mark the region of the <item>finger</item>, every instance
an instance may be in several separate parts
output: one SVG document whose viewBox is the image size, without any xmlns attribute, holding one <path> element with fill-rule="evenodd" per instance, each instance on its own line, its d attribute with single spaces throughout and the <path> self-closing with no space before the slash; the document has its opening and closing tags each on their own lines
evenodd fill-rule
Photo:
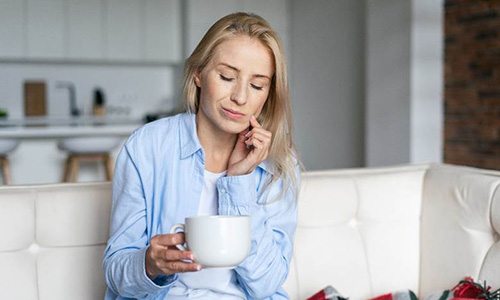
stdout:
<svg viewBox="0 0 500 300">
<path fill-rule="evenodd" d="M 264 149 L 264 147 L 265 147 L 263 142 L 256 139 L 253 139 L 252 144 L 254 148 L 260 150 Z"/>
<path fill-rule="evenodd" d="M 252 134 L 250 138 L 254 138 L 261 141 L 266 143 L 271 141 L 271 137 L 268 135 L 262 132 L 254 132 L 256 133 Z"/>
<path fill-rule="evenodd" d="M 254 136 L 256 137 L 252 137 L 245 141 L 245 143 L 247 146 L 247 148 L 251 146 L 253 146 L 258 148 L 259 149 L 268 149 L 270 146 L 270 140 L 266 137 L 258 137 Z M 257 144 L 257 143 L 262 146 L 263 147 L 257 147 Z"/>
<path fill-rule="evenodd" d="M 172 262 L 165 263 L 165 267 L 172 271 L 176 273 L 183 272 L 192 272 L 201 270 L 201 265 L 200 265 L 196 263 L 188 263 L 180 261 L 176 261 Z"/>
<path fill-rule="evenodd" d="M 166 249 L 161 252 L 162 254 L 162 258 L 167 261 L 192 260 L 191 261 L 195 258 L 194 257 L 191 251 L 182 251 L 175 249 Z"/>
<path fill-rule="evenodd" d="M 255 136 L 259 137 L 259 139 L 263 140 L 267 140 L 271 141 L 272 139 L 272 133 L 262 128 L 256 128 L 251 131 L 248 132 L 245 136 L 245 138 L 253 137 Z"/>
<path fill-rule="evenodd" d="M 260 128 L 262 127 L 258 122 L 255 116 L 253 114 L 250 119 L 250 125 L 254 128 Z"/>
<path fill-rule="evenodd" d="M 262 128 L 255 128 L 245 134 L 245 136 L 246 138 L 254 135 L 257 134 L 264 136 L 270 139 L 272 138 L 272 134 L 271 132 L 266 130 L 261 127 Z"/>
<path fill-rule="evenodd" d="M 177 233 L 173 234 L 168 234 L 158 235 L 153 238 L 158 245 L 165 246 L 165 247 L 179 245 L 179 244 L 183 244 L 185 241 L 184 233 Z"/>
</svg>

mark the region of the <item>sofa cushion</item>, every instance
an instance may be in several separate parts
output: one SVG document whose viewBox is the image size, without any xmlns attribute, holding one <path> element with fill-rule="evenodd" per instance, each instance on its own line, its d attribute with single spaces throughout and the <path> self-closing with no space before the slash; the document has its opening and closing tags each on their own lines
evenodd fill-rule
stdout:
<svg viewBox="0 0 500 300">
<path fill-rule="evenodd" d="M 103 299 L 105 290 L 105 283 L 101 265 L 103 251 L 107 240 L 111 205 L 111 183 L 80 183 L 37 186 L 0 187 L 0 270 L 0 299 L 54 300 L 71 299 Z"/>
<path fill-rule="evenodd" d="M 486 280 L 490 286 L 500 286 L 500 275 L 497 269 L 500 265 L 498 225 L 498 189 L 500 185 L 500 176 L 488 176 L 487 172 L 472 168 L 452 166 L 441 166 L 429 169 L 425 178 L 422 213 L 421 274 L 420 294 L 426 296 L 445 287 L 451 286 L 465 276 L 471 276 L 480 280 Z"/>
<path fill-rule="evenodd" d="M 403 287 L 418 290 L 419 256 L 419 234 L 420 206 L 423 178 L 427 166 L 411 166 L 410 167 L 379 169 L 363 169 L 344 171 L 325 171 L 311 172 L 303 174 L 301 191 L 299 197 L 299 217 L 294 252 L 293 268 L 285 286 L 292 299 L 304 299 L 327 285 L 333 285 L 342 293 L 354 299 L 360 299 Z"/>
<path fill-rule="evenodd" d="M 500 185 L 497 185 L 492 196 L 491 213 L 491 223 L 495 231 L 496 238 L 495 236 L 496 241 L 490 248 L 485 258 L 480 274 L 480 278 L 486 278 L 491 285 L 491 286 L 500 287 L 500 274 L 499 270 L 500 262 Z"/>
<path fill-rule="evenodd" d="M 103 299 L 105 287 L 105 282 L 102 273 L 102 267 L 101 262 L 105 246 L 99 246 L 71 247 L 64 247 L 41 251 L 38 258 L 37 269 L 38 275 L 40 299 L 70 299 L 74 300 Z M 64 282 L 64 288 L 61 287 Z"/>
<path fill-rule="evenodd" d="M 11 252 L 0 252 L 0 299 L 5 299 L 28 300 L 38 299 L 37 284 L 36 258 L 31 251 L 27 250 Z"/>
<path fill-rule="evenodd" d="M 12 190 L 11 192 L 2 194 L 0 198 L 0 252 L 5 251 L 14 251 L 28 248 L 33 241 L 35 236 L 35 194 L 20 190 Z"/>
<path fill-rule="evenodd" d="M 101 185 L 99 186 L 93 186 L 90 190 L 88 185 L 80 185 L 74 186 L 70 189 L 62 189 L 59 187 L 48 188 L 39 191 L 36 208 L 37 217 L 36 220 L 36 230 L 37 242 L 42 246 L 58 247 L 63 246 L 75 246 L 105 244 L 109 233 L 110 202 L 102 199 L 111 199 L 111 192 L 108 185 Z"/>
</svg>

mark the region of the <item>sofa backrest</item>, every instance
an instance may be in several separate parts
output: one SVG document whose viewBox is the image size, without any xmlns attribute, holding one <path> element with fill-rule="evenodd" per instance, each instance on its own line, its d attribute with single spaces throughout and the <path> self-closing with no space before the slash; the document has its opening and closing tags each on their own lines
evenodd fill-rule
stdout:
<svg viewBox="0 0 500 300">
<path fill-rule="evenodd" d="M 101 264 L 103 251 L 107 240 L 111 202 L 110 183 L 95 183 L 81 184 L 63 184 L 26 187 L 0 187 L 0 299 L 32 300 L 103 299 L 105 287 Z"/>
<path fill-rule="evenodd" d="M 285 286 L 292 299 L 305 299 L 327 285 L 333 286 L 350 299 L 364 299 L 389 292 L 410 288 L 424 298 L 432 293 L 451 288 L 467 275 L 479 280 L 485 280 L 493 287 L 500 287 L 500 172 L 446 165 L 419 165 L 370 169 L 355 169 L 312 172 L 303 174 L 302 187 L 299 198 L 299 218 L 291 271 Z"/>
<path fill-rule="evenodd" d="M 371 296 L 403 288 L 418 289 L 419 279 L 419 238 L 420 208 L 424 175 L 428 166 L 410 166 L 378 169 L 337 170 L 310 172 L 302 175 L 302 186 L 298 201 L 298 225 L 294 245 L 294 254 L 291 271 L 284 288 L 289 292 L 291 299 L 305 299 L 329 284 L 351 299 L 366 299 Z"/>
<path fill-rule="evenodd" d="M 425 296 L 442 289 L 454 286 L 459 280 L 468 275 L 480 281 L 486 280 L 487 284 L 495 288 L 500 288 L 500 172 L 464 167 L 446 166 L 431 167 L 426 174 L 423 194 L 421 230 L 421 247 L 420 294 Z"/>
<path fill-rule="evenodd" d="M 299 197 L 299 215 L 293 260 L 285 288 L 293 299 L 304 299 L 327 285 L 332 285 L 351 299 L 362 299 L 390 291 L 409 288 L 424 296 L 434 291 L 451 287 L 467 274 L 486 281 L 494 287 L 500 287 L 500 172 L 453 166 L 435 166 L 424 165 L 396 167 L 308 172 L 303 174 L 301 191 Z M 107 240 L 111 205 L 111 183 L 79 183 L 38 186 L 0 187 L 0 299 L 58 300 L 63 299 L 103 299 L 105 290 L 101 264 L 103 251 Z"/>
</svg>

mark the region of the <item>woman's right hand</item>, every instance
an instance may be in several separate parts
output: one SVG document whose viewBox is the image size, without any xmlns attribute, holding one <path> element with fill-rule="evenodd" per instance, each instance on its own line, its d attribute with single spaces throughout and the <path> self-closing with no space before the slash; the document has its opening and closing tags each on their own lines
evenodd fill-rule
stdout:
<svg viewBox="0 0 500 300">
<path fill-rule="evenodd" d="M 186 262 L 185 260 L 193 261 L 194 258 L 191 251 L 182 251 L 176 248 L 176 245 L 184 243 L 184 233 L 176 233 L 174 234 L 167 234 L 157 235 L 152 238 L 149 246 L 146 252 L 145 262 L 146 272 L 149 278 L 153 279 L 160 275 L 169 275 L 181 272 L 192 272 L 201 270 L 201 265 L 191 262 Z"/>
</svg>

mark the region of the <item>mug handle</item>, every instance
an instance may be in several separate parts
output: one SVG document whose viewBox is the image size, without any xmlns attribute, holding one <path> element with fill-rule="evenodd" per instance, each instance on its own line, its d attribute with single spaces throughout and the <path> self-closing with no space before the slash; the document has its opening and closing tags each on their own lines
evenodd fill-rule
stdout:
<svg viewBox="0 0 500 300">
<path fill-rule="evenodd" d="M 171 227 L 170 233 L 173 234 L 181 232 L 185 232 L 185 226 L 186 225 L 178 223 L 180 224 L 176 224 Z M 176 247 L 177 248 L 182 251 L 187 251 L 187 247 L 186 243 L 182 244 L 175 245 Z"/>
</svg>

